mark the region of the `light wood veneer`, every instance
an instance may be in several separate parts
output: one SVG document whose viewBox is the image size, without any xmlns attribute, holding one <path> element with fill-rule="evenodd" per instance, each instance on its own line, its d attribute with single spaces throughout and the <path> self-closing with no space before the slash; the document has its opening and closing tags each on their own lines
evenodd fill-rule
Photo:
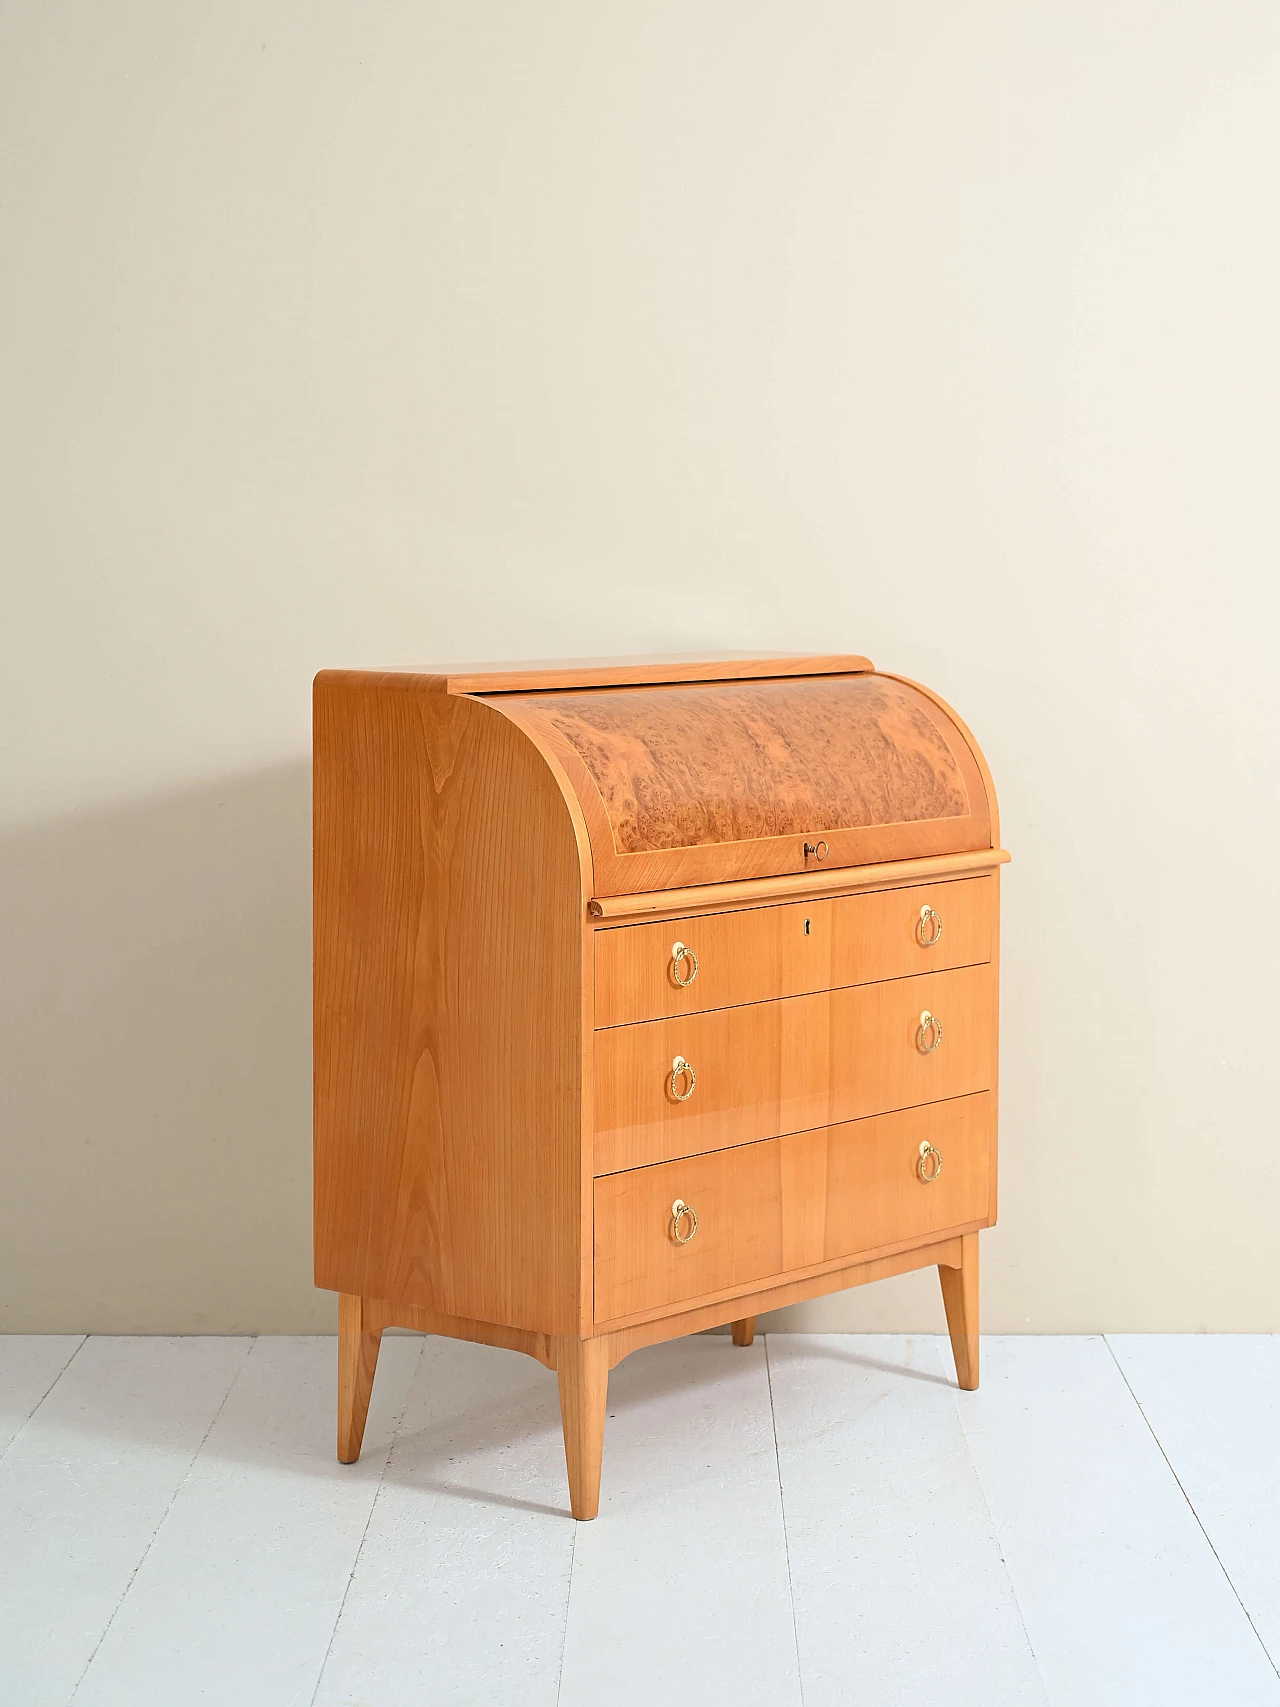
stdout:
<svg viewBox="0 0 1280 1707">
<path fill-rule="evenodd" d="M 993 1074 L 994 1023 L 991 970 L 976 966 L 599 1031 L 595 1039 L 595 1173 L 603 1174 L 762 1138 L 989 1089 Z M 691 1064 L 696 1080 L 685 1101 L 672 1094 L 673 1063 L 677 1056 Z M 928 1052 L 920 1046 L 921 1014 L 937 1015 L 942 1041 Z M 689 1080 L 682 1074 L 675 1090 L 685 1092 Z"/>
<path fill-rule="evenodd" d="M 932 1240 L 945 1231 L 986 1220 L 991 1112 L 989 1095 L 981 1093 L 884 1116 L 825 1127 L 602 1177 L 595 1181 L 595 1313 L 599 1325 L 693 1299 L 850 1259 L 857 1253 L 908 1240 Z M 679 1199 L 697 1213 L 698 1233 L 685 1245 L 671 1238 L 672 1204 Z M 933 1145 L 941 1156 L 941 1173 L 929 1183 L 919 1173 L 920 1145 Z"/>
<path fill-rule="evenodd" d="M 597 930 L 595 937 L 595 1025 L 602 1028 L 989 962 L 994 910 L 994 884 L 987 877 L 760 908 L 678 917 L 665 922 Z M 937 916 L 923 932 L 921 914 L 926 907 Z M 672 955 L 676 941 L 687 950 L 678 966 Z M 697 955 L 691 979 L 689 955 Z"/>
<path fill-rule="evenodd" d="M 878 674 L 863 657 L 743 657 L 452 671 L 325 671 L 315 681 L 315 1259 L 317 1283 L 339 1292 L 339 1458 L 358 1457 L 383 1328 L 396 1325 L 522 1351 L 557 1371 L 573 1516 L 597 1513 L 609 1368 L 638 1346 L 727 1323 L 745 1346 L 763 1310 L 929 1264 L 938 1266 L 961 1386 L 977 1384 L 977 1230 L 995 1221 L 999 849 L 996 800 L 984 759 L 962 721 L 926 687 Z M 677 1054 L 693 1064 L 697 1081 L 670 1075 Z"/>
</svg>

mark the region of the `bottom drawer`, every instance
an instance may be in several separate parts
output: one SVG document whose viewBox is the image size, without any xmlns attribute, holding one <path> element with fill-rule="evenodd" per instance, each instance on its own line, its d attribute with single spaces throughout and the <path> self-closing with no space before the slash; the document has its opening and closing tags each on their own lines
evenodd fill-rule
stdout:
<svg viewBox="0 0 1280 1707">
<path fill-rule="evenodd" d="M 645 1314 L 893 1245 L 988 1221 L 992 1098 L 984 1092 L 895 1113 L 826 1127 L 597 1178 L 594 1202 L 594 1311 L 596 1323 Z M 696 1231 L 682 1244 L 676 1239 L 671 1207 L 679 1199 L 696 1214 Z M 694 1217 L 682 1216 L 678 1232 L 689 1236 Z M 921 1159 L 925 1143 L 940 1154 Z"/>
</svg>

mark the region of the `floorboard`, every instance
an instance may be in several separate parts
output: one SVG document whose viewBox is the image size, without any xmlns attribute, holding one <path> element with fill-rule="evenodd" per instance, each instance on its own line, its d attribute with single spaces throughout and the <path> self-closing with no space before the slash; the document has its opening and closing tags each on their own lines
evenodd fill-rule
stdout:
<svg viewBox="0 0 1280 1707">
<path fill-rule="evenodd" d="M 1108 1336 L 1108 1344 L 1275 1667 L 1280 1664 L 1280 1336 Z"/>
<path fill-rule="evenodd" d="M 111 1620 L 246 1357 L 251 1342 L 244 1339 L 91 1339 L 80 1349 L 0 1463 L 0 1701 L 7 1707 L 64 1707 Z"/>
<path fill-rule="evenodd" d="M 84 1341 L 82 1335 L 0 1335 L 0 1459 L 49 1392 Z"/>
<path fill-rule="evenodd" d="M 984 1338 L 982 1389 L 959 1392 L 945 1338 L 773 1335 L 746 1349 L 707 1335 L 638 1352 L 611 1375 L 600 1519 L 581 1526 L 569 1518 L 555 1376 L 528 1358 L 490 1348 L 394 1334 L 384 1342 L 362 1462 L 343 1468 L 334 1460 L 335 1342 L 331 1339 L 0 1338 L 0 1707 L 421 1707 L 627 1707 L 680 1697 L 711 1707 L 970 1707 L 1280 1706 L 1280 1340 L 1264 1337 Z"/>
<path fill-rule="evenodd" d="M 1102 1338 L 984 1338 L 982 1384 L 979 1392 L 954 1395 L 1052 1707 L 1133 1707 L 1134 1702 L 1159 1702 L 1162 1707 L 1197 1707 L 1220 1702 L 1236 1707 L 1279 1707 L 1280 1683 Z"/>
<path fill-rule="evenodd" d="M 315 1699 L 315 1707 L 448 1707 L 457 1702 L 490 1707 L 551 1707 L 556 1702 L 575 1525 L 569 1515 L 555 1375 L 523 1354 L 429 1337 L 424 1350 Z"/>
<path fill-rule="evenodd" d="M 611 1372 L 600 1515 L 576 1533 L 560 1707 L 651 1707 L 673 1692 L 705 1707 L 799 1707 L 800 1694 L 765 1352 L 762 1340 L 750 1348 L 736 1348 L 727 1336 L 699 1336 L 639 1351 Z"/>
<path fill-rule="evenodd" d="M 237 1707 L 272 1707 L 311 1700 L 421 1350 L 418 1340 L 388 1337 L 382 1347 L 362 1456 L 355 1466 L 340 1465 L 335 1454 L 336 1352 L 333 1339 L 258 1338 L 75 1695 L 75 1707 L 190 1707 L 195 1704 L 235 1703 Z"/>
<path fill-rule="evenodd" d="M 1030 1707 L 1045 1700 L 1027 1635 L 953 1402 L 954 1373 L 933 1337 L 769 1335 L 768 1345 L 805 1707 L 873 1703 L 878 1707 Z"/>
</svg>

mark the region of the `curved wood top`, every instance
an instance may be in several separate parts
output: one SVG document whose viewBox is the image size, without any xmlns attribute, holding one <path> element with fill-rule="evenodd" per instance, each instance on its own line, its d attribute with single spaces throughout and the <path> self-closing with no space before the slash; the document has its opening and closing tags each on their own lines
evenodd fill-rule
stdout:
<svg viewBox="0 0 1280 1707">
<path fill-rule="evenodd" d="M 653 656 L 549 661 L 533 664 L 497 664 L 458 666 L 444 673 L 429 675 L 431 690 L 454 695 L 478 695 L 592 687 L 674 683 L 867 672 L 875 669 L 870 660 L 862 655 L 781 654 L 758 652 L 727 652 L 714 654 Z"/>
<path fill-rule="evenodd" d="M 549 695 L 541 702 L 544 715 L 581 757 L 603 797 L 617 852 L 629 853 L 966 815 L 968 801 L 958 763 L 935 725 L 908 691 L 881 678 L 860 676 L 678 687 L 638 694 L 624 691 Z"/>
<path fill-rule="evenodd" d="M 895 678 L 861 673 L 501 694 L 486 701 L 521 726 L 563 770 L 581 805 L 592 847 L 596 894 L 603 896 L 991 847 L 991 815 L 980 764 L 956 722 L 929 694 Z M 827 844 L 824 860 L 803 852 L 819 840 Z"/>
</svg>

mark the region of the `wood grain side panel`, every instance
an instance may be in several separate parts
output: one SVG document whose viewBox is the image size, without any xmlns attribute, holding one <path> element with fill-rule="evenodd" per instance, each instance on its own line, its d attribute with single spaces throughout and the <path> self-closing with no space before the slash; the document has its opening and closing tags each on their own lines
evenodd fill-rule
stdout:
<svg viewBox="0 0 1280 1707">
<path fill-rule="evenodd" d="M 601 1322 L 696 1299 L 905 1240 L 924 1240 L 986 1219 L 990 1098 L 980 1095 L 780 1138 L 597 1179 L 595 1190 L 595 1310 Z M 671 1237 L 671 1206 L 678 1198 L 697 1211 L 698 1231 L 686 1245 Z M 938 1180 L 925 1184 L 918 1175 L 919 1146 L 926 1141 L 939 1148 L 944 1163 Z"/>
<path fill-rule="evenodd" d="M 987 962 L 991 956 L 995 886 L 982 877 L 768 908 L 690 916 L 656 924 L 622 926 L 595 932 L 595 1025 L 600 1028 Z M 676 940 L 689 951 L 678 969 L 672 955 Z M 927 905 L 936 915 L 921 932 L 921 909 Z"/>
<path fill-rule="evenodd" d="M 598 1175 L 988 1089 L 993 1082 L 991 967 L 984 965 L 598 1031 L 595 1035 L 595 1171 Z M 672 1061 L 679 1055 L 694 1066 L 697 1081 L 687 1101 L 676 1100 L 671 1091 Z M 924 1009 L 938 1016 L 943 1029 L 942 1044 L 930 1054 L 921 1051 L 917 1036 Z"/>
<path fill-rule="evenodd" d="M 579 1331 L 589 1210 L 583 1180 L 583 881 L 571 814 L 552 774 L 524 735 L 484 704 L 328 674 L 317 680 L 315 699 L 315 1240 L 317 1284 L 364 1296 L 555 1335 Z"/>
</svg>

